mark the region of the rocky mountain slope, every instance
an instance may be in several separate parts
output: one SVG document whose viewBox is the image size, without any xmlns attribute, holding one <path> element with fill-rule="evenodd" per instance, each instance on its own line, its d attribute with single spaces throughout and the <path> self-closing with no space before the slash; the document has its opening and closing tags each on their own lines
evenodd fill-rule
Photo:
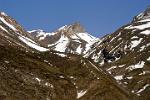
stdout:
<svg viewBox="0 0 150 100">
<path fill-rule="evenodd" d="M 13 47 L 6 47 L 0 46 L 1 51 L 0 52 L 0 64 L 1 62 L 0 69 L 0 81 L 1 79 L 0 86 L 0 99 L 3 100 L 88 100 L 86 99 L 93 100 L 112 100 L 112 98 L 115 100 L 129 100 L 134 97 L 133 95 L 126 90 L 120 87 L 113 79 L 109 78 L 107 74 L 106 74 L 94 65 L 94 64 L 87 60 L 75 55 L 70 55 L 69 58 L 63 58 L 54 54 L 49 52 L 41 53 L 34 52 L 34 53 L 29 51 L 29 52 L 22 51 L 18 49 L 14 49 Z"/>
<path fill-rule="evenodd" d="M 48 49 L 41 47 L 39 43 L 37 41 L 33 41 L 33 37 L 27 32 L 12 18 L 3 12 L 1 12 L 0 15 L 0 38 L 1 36 L 0 43 L 2 45 L 8 45 L 13 46 L 17 48 L 24 49 L 35 49 L 41 51 L 47 51 Z"/>
<path fill-rule="evenodd" d="M 101 40 L 101 41 L 95 43 L 91 49 L 84 57 L 88 57 L 98 63 L 100 66 L 102 68 L 116 79 L 118 83 L 124 85 L 125 88 L 127 88 L 133 93 L 139 96 L 142 100 L 146 100 L 150 99 L 150 48 L 150 8 L 148 8 L 148 9 L 135 17 L 134 18 L 132 22 L 122 27 L 112 34 L 104 36 Z"/>
<path fill-rule="evenodd" d="M 112 98 L 115 100 L 125 100 L 136 99 L 136 96 L 120 85 L 108 74 L 103 71 L 103 70 L 87 59 L 82 57 L 82 56 L 70 53 L 67 53 L 68 56 L 62 57 L 57 54 L 65 54 L 63 51 L 63 53 L 51 50 L 48 48 L 40 46 L 42 45 L 27 32 L 13 19 L 9 16 L 2 12 L 0 15 L 0 36 L 1 34 L 0 43 L 0 100 L 88 100 L 86 99 L 93 100 L 112 100 Z"/>
<path fill-rule="evenodd" d="M 85 30 L 79 23 L 75 23 L 71 25 L 66 25 L 60 28 L 54 32 L 49 33 L 42 30 L 35 30 L 26 32 L 15 20 L 3 12 L 0 13 L 0 81 L 0 100 L 149 100 L 150 98 L 150 7 L 147 10 L 136 16 L 134 18 L 132 22 L 120 28 L 116 32 L 107 35 L 99 39 L 92 36 L 88 33 Z"/>
</svg>

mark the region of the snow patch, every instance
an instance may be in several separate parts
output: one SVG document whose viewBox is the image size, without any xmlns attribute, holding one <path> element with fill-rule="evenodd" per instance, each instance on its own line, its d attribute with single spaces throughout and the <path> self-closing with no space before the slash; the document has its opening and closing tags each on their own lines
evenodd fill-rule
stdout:
<svg viewBox="0 0 150 100">
<path fill-rule="evenodd" d="M 81 44 L 76 50 L 77 53 L 79 54 L 83 53 L 82 52 Z"/>
<path fill-rule="evenodd" d="M 118 41 L 119 41 L 123 38 L 119 38 Z"/>
<path fill-rule="evenodd" d="M 13 30 L 16 31 L 17 29 L 12 25 L 7 22 L 4 18 L 0 17 L 0 20 L 9 27 Z"/>
<path fill-rule="evenodd" d="M 47 82 L 44 84 L 49 87 L 53 88 L 55 87 L 51 84 Z"/>
<path fill-rule="evenodd" d="M 30 41 L 30 39 L 26 37 L 21 36 L 17 37 L 23 42 L 32 48 L 36 49 L 37 50 L 42 52 L 46 51 L 50 50 L 43 47 L 37 45 L 34 41 Z"/>
<path fill-rule="evenodd" d="M 145 45 L 141 47 L 140 46 L 140 51 L 143 51 L 145 49 Z"/>
<path fill-rule="evenodd" d="M 10 62 L 8 61 L 3 61 L 8 64 Z"/>
<path fill-rule="evenodd" d="M 124 65 L 120 65 L 117 67 L 121 68 L 125 66 L 125 64 Z"/>
<path fill-rule="evenodd" d="M 74 77 L 72 76 L 69 77 L 72 79 L 74 79 Z"/>
<path fill-rule="evenodd" d="M 150 61 L 150 57 L 146 59 L 148 60 L 146 61 Z"/>
<path fill-rule="evenodd" d="M 150 86 L 150 84 L 146 84 L 144 87 L 137 92 L 138 94 L 145 90 L 146 88 Z"/>
<path fill-rule="evenodd" d="M 150 71 L 143 71 L 143 72 L 138 75 L 141 75 L 150 74 Z"/>
<path fill-rule="evenodd" d="M 40 79 L 36 77 L 35 79 L 40 83 L 42 81 Z"/>
<path fill-rule="evenodd" d="M 120 75 L 113 77 L 117 80 L 122 80 L 123 79 L 123 75 Z"/>
<path fill-rule="evenodd" d="M 130 39 L 138 39 L 140 37 L 136 36 L 134 36 Z"/>
<path fill-rule="evenodd" d="M 99 62 L 100 61 L 101 51 L 98 51 L 100 52 L 96 54 L 96 53 L 93 54 L 91 58 L 92 60 L 93 58 L 94 62 Z M 101 61 L 101 65 L 105 62 Z M 86 56 L 88 56 L 87 54 Z M 93 52 L 94 52 L 94 51 L 93 50 Z M 89 53 L 89 55 L 90 55 L 90 54 Z"/>
<path fill-rule="evenodd" d="M 131 49 L 137 46 L 141 43 L 142 39 L 141 37 L 139 40 L 137 40 L 131 41 L 131 45 L 132 43 L 131 48 Z"/>
<path fill-rule="evenodd" d="M 146 47 L 150 46 L 150 43 L 147 44 L 140 47 L 140 51 L 143 51 Z"/>
<path fill-rule="evenodd" d="M 79 37 L 75 34 L 74 34 L 70 37 L 73 39 L 79 39 Z"/>
<path fill-rule="evenodd" d="M 0 13 L 4 16 L 8 16 L 6 13 L 2 12 Z"/>
<path fill-rule="evenodd" d="M 131 25 L 124 28 L 127 29 L 136 29 L 143 30 L 149 27 L 150 27 L 150 22 L 148 22 L 148 23 L 136 26 Z"/>
<path fill-rule="evenodd" d="M 54 54 L 58 54 L 56 55 L 63 57 L 67 57 L 67 55 L 66 54 L 56 53 Z"/>
<path fill-rule="evenodd" d="M 143 68 L 145 63 L 144 61 L 143 61 L 140 62 L 134 65 L 128 67 L 127 69 L 134 70 L 132 69 Z"/>
<path fill-rule="evenodd" d="M 59 76 L 60 78 L 64 78 L 64 76 Z"/>
<path fill-rule="evenodd" d="M 79 92 L 77 92 L 77 99 L 81 98 L 83 96 L 87 93 L 87 90 L 83 91 L 83 90 Z"/>
<path fill-rule="evenodd" d="M 1 29 L 8 33 L 9 33 L 4 27 L 0 26 Z"/>
<path fill-rule="evenodd" d="M 60 39 L 55 43 L 53 44 L 49 44 L 48 47 L 55 46 L 54 50 L 61 52 L 65 52 L 67 46 L 69 42 L 69 40 L 66 36 L 62 35 Z"/>
<path fill-rule="evenodd" d="M 130 80 L 130 79 L 134 78 L 131 76 L 129 77 L 125 77 Z"/>
<path fill-rule="evenodd" d="M 83 40 L 87 41 L 89 43 L 93 43 L 93 42 L 96 38 L 87 33 L 77 33 L 76 35 L 78 36 Z"/>
<path fill-rule="evenodd" d="M 143 31 L 139 34 L 150 35 L 150 30 L 146 30 L 144 31 Z"/>
<path fill-rule="evenodd" d="M 109 71 L 113 69 L 117 68 L 117 66 L 113 66 L 108 69 L 106 70 Z"/>
<path fill-rule="evenodd" d="M 146 19 L 138 21 L 139 22 L 150 22 L 150 19 Z"/>
<path fill-rule="evenodd" d="M 48 63 L 50 61 L 44 60 L 45 63 Z"/>
<path fill-rule="evenodd" d="M 57 34 L 53 32 L 51 33 L 47 33 L 44 31 L 40 29 L 36 30 L 28 31 L 30 33 L 35 33 L 33 32 L 37 33 L 36 37 L 39 38 L 39 41 L 44 40 L 47 36 L 51 36 Z"/>
<path fill-rule="evenodd" d="M 63 26 L 58 29 L 59 31 L 62 30 L 63 30 L 68 26 L 66 25 Z"/>
</svg>

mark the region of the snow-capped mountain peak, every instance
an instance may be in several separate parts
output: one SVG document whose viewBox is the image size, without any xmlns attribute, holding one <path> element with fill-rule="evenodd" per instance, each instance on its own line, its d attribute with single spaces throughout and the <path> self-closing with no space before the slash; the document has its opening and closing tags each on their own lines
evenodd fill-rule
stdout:
<svg viewBox="0 0 150 100">
<path fill-rule="evenodd" d="M 87 52 L 90 48 L 90 47 L 94 42 L 98 40 L 98 39 L 86 32 L 82 25 L 79 23 L 75 23 L 70 25 L 65 25 L 61 27 L 57 30 L 53 32 L 46 32 L 42 30 L 38 30 L 28 31 L 33 36 L 44 46 L 60 52 L 71 53 L 81 54 Z"/>
</svg>

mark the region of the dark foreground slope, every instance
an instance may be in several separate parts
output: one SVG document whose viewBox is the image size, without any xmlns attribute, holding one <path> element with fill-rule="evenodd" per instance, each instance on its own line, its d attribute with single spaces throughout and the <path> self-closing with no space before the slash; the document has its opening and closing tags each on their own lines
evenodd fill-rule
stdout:
<svg viewBox="0 0 150 100">
<path fill-rule="evenodd" d="M 0 46 L 0 100 L 78 100 L 76 99 L 83 100 L 132 100 L 132 94 L 129 93 L 125 90 L 119 87 L 119 85 L 101 71 L 90 62 L 86 60 L 81 57 L 73 55 L 70 55 L 69 58 L 63 58 L 56 55 L 51 52 L 39 53 L 40 52 L 31 53 L 29 50 L 28 52 L 19 50 L 20 49 L 13 48 L 9 46 Z"/>
</svg>

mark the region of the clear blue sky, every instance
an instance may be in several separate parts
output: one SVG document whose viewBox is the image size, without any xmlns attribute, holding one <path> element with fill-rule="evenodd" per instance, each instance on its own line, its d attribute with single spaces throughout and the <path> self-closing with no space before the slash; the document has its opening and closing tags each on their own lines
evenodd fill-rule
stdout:
<svg viewBox="0 0 150 100">
<path fill-rule="evenodd" d="M 108 33 L 112 33 L 113 32 L 121 26 L 131 21 L 133 17 L 142 11 L 146 9 L 149 4 L 150 6 L 150 0 L 0 0 L 0 11 L 3 11 L 14 18 L 27 30 L 38 29 L 42 29 L 50 32 L 55 30 L 63 25 L 68 24 L 74 23 L 75 22 L 79 22 L 85 27 L 88 32 L 95 36 L 99 37 L 104 35 Z"/>
</svg>

